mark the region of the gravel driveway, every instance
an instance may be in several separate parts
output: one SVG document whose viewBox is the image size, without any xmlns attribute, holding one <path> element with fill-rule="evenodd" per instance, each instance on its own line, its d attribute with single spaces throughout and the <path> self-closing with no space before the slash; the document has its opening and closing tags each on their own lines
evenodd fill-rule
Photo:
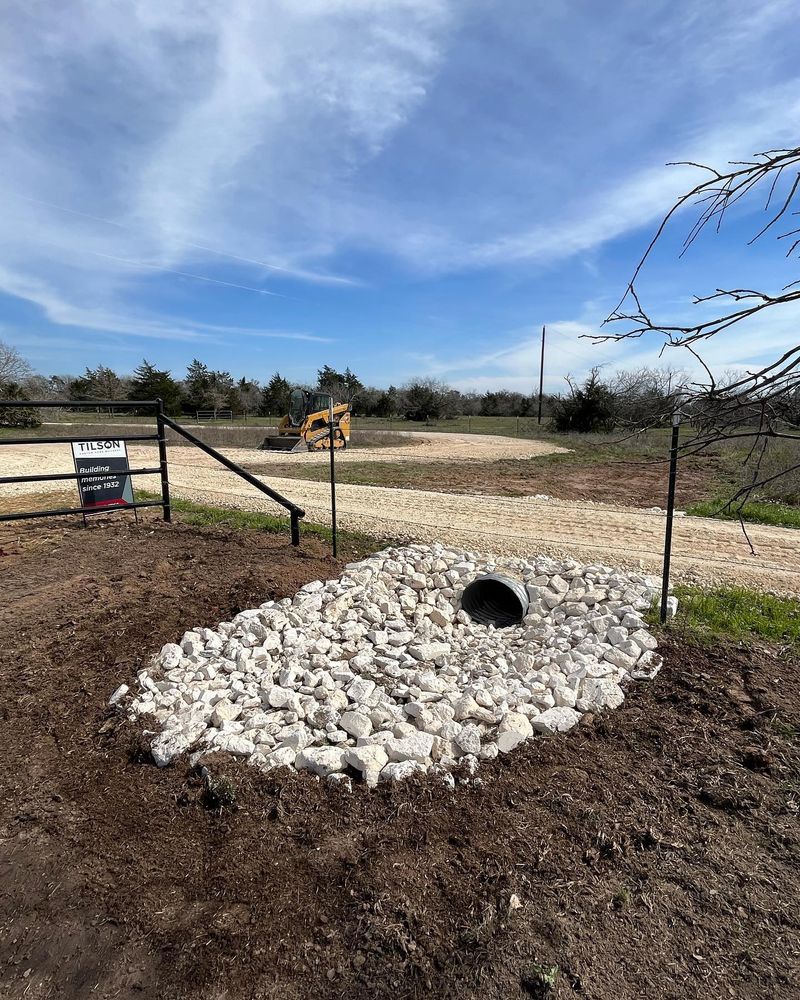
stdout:
<svg viewBox="0 0 800 1000">
<path fill-rule="evenodd" d="M 366 486 L 341 485 L 337 492 L 338 525 L 381 537 L 445 542 L 510 555 L 549 554 L 555 556 L 604 561 L 620 567 L 637 567 L 659 572 L 663 548 L 664 516 L 659 512 L 598 503 L 445 493 Z M 758 554 L 751 555 L 738 523 L 679 516 L 674 525 L 673 567 L 675 578 L 712 584 L 726 582 L 800 595 L 800 535 L 793 529 L 756 525 L 747 528 Z M 170 449 L 170 479 L 175 496 L 231 507 L 280 513 L 280 507 L 195 449 Z M 1 455 L 3 475 L 73 471 L 67 445 L 5 447 Z M 330 522 L 330 492 L 328 484 L 269 477 L 265 482 L 306 509 L 308 521 Z M 129 448 L 133 467 L 155 465 L 155 449 L 142 446 Z M 0 487 L 0 501 L 13 493 L 40 492 L 49 484 L 26 484 L 15 487 Z M 264 453 L 225 449 L 232 459 L 262 465 Z M 159 489 L 156 477 L 139 477 L 136 485 L 155 491 Z M 48 485 L 63 490 L 63 482 Z"/>
</svg>

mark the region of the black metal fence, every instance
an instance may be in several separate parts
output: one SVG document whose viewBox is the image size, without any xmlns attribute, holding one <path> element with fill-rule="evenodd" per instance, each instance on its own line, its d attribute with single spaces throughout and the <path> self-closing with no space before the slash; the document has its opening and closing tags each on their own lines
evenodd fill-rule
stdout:
<svg viewBox="0 0 800 1000">
<path fill-rule="evenodd" d="M 305 514 L 303 509 L 274 490 L 213 448 L 200 440 L 165 414 L 162 399 L 128 401 L 50 401 L 0 400 L 0 409 L 19 409 L 64 408 L 94 409 L 98 407 L 111 407 L 127 410 L 150 410 L 155 414 L 157 428 L 155 434 L 125 434 L 113 437 L 116 441 L 157 441 L 159 460 L 158 467 L 132 468 L 126 473 L 131 476 L 160 474 L 161 499 L 127 503 L 115 509 L 128 510 L 149 507 L 162 507 L 164 521 L 171 522 L 169 474 L 165 432 L 167 427 L 179 434 L 287 510 L 290 517 L 291 543 L 296 546 L 300 542 L 299 521 Z M 50 437 L 46 436 L 12 438 L 0 436 L 0 445 L 71 444 L 78 442 L 96 442 L 109 440 L 108 435 L 101 437 L 78 435 Z M 0 476 L 0 485 L 37 482 L 68 481 L 96 478 L 95 473 L 71 473 L 41 474 L 18 476 Z M 0 514 L 0 522 L 77 514 L 97 513 L 99 508 L 81 506 L 38 511 Z M 105 508 L 106 512 L 115 508 Z"/>
</svg>

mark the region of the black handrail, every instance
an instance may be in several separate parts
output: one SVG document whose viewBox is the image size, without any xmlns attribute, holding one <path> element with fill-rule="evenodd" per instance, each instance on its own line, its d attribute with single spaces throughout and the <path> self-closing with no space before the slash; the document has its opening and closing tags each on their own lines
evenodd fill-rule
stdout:
<svg viewBox="0 0 800 1000">
<path fill-rule="evenodd" d="M 126 400 L 122 401 L 104 400 L 77 401 L 33 400 L 0 400 L 0 408 L 9 408 L 13 407 L 30 409 L 49 408 L 60 408 L 67 409 L 109 407 L 117 409 L 135 409 L 145 407 L 154 408 L 158 407 L 158 400 Z"/>
<path fill-rule="evenodd" d="M 165 425 L 169 427 L 257 489 L 268 496 L 289 511 L 291 526 L 291 539 L 293 545 L 299 545 L 299 519 L 305 516 L 304 509 L 295 504 L 264 483 L 218 451 L 201 440 L 166 415 L 162 415 L 161 419 Z"/>
<path fill-rule="evenodd" d="M 96 507 L 86 507 L 64 508 L 51 510 L 0 515 L 0 521 L 26 520 L 52 516 L 63 516 L 75 514 L 95 514 L 107 508 L 100 508 Z M 138 501 L 131 503 L 127 503 L 123 506 L 111 506 L 107 507 L 108 512 L 149 507 L 162 507 L 162 501 Z"/>
<path fill-rule="evenodd" d="M 59 474 L 44 474 L 4 477 L 0 477 L 0 485 L 14 484 L 19 483 L 90 479 L 96 478 L 97 473 L 63 473 Z M 159 466 L 154 468 L 148 468 L 128 469 L 127 476 L 159 474 L 161 470 Z"/>
<path fill-rule="evenodd" d="M 97 442 L 113 440 L 136 441 L 155 441 L 159 439 L 159 434 L 133 435 L 107 435 L 99 437 L 89 437 L 81 435 L 68 435 L 48 437 L 0 438 L 0 445 L 54 444 L 78 442 Z"/>
</svg>

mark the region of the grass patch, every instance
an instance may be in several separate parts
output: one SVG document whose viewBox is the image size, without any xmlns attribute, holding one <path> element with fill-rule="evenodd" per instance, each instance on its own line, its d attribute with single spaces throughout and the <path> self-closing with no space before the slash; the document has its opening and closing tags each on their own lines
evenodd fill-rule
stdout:
<svg viewBox="0 0 800 1000">
<path fill-rule="evenodd" d="M 224 527 L 240 530 L 250 530 L 289 536 L 290 522 L 288 517 L 236 509 L 217 507 L 172 497 L 171 504 L 174 519 L 182 523 L 200 526 Z M 376 539 L 363 533 L 338 529 L 338 541 L 339 555 L 348 559 L 359 558 L 376 551 Z M 301 546 L 303 537 L 315 537 L 327 543 L 332 543 L 332 533 L 329 527 L 312 522 L 300 520 Z M 158 495 L 145 491 L 136 490 L 136 500 L 160 499 Z M 385 544 L 390 544 L 391 540 L 387 539 Z"/>
<path fill-rule="evenodd" d="M 678 613 L 668 626 L 670 630 L 691 634 L 705 640 L 730 639 L 738 641 L 758 638 L 775 643 L 788 644 L 800 650 L 800 601 L 794 599 L 739 587 L 724 587 L 708 589 L 678 584 L 673 590 L 679 601 Z M 654 609 L 650 614 L 650 620 L 654 625 L 658 620 L 658 612 Z"/>
<path fill-rule="evenodd" d="M 742 508 L 741 513 L 742 519 L 747 523 L 754 523 L 788 527 L 800 528 L 800 508 L 772 501 L 756 501 L 748 501 Z M 714 518 L 725 520 L 739 520 L 738 510 L 727 510 L 720 513 L 720 508 L 725 504 L 726 500 L 707 500 L 695 503 L 688 507 L 686 513 L 694 516 Z"/>
</svg>

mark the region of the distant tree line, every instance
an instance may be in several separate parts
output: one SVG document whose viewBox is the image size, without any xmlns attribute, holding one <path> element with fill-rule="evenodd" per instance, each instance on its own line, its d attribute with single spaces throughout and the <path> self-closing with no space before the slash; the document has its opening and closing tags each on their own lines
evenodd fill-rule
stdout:
<svg viewBox="0 0 800 1000">
<path fill-rule="evenodd" d="M 16 349 L 0 342 L 0 398 L 97 401 L 162 399 L 170 416 L 193 416 L 201 411 L 231 411 L 236 415 L 280 416 L 286 413 L 293 384 L 276 371 L 263 385 L 255 378 L 235 378 L 230 372 L 212 369 L 197 358 L 191 361 L 182 379 L 144 359 L 130 376 L 123 376 L 108 367 L 87 368 L 82 375 L 39 376 Z M 684 412 L 699 426 L 714 419 L 707 399 L 701 408 L 696 399 L 688 410 L 685 399 L 688 377 L 682 372 L 667 369 L 643 368 L 604 374 L 596 368 L 580 383 L 567 376 L 565 393 L 545 395 L 543 411 L 548 427 L 561 432 L 608 432 L 618 428 L 646 427 L 668 422 L 674 409 L 684 400 Z M 379 388 L 366 386 L 348 366 L 343 372 L 325 364 L 304 388 L 332 394 L 336 402 L 350 402 L 355 415 L 403 419 L 415 422 L 445 420 L 460 416 L 536 417 L 539 397 L 512 391 L 462 392 L 434 378 L 415 378 L 398 387 Z M 0 412 L 0 423 L 35 425 L 39 415 L 29 408 Z M 800 391 L 787 395 L 782 405 L 786 422 L 800 423 Z M 742 419 L 748 419 L 748 400 L 742 402 Z M 752 399 L 754 420 L 759 401 Z"/>
<path fill-rule="evenodd" d="M 87 369 L 80 375 L 56 375 L 48 377 L 36 374 L 15 348 L 0 343 L 0 389 L 7 398 L 12 390 L 25 393 L 25 398 L 90 401 L 163 399 L 168 414 L 177 416 L 212 410 L 264 416 L 278 416 L 287 412 L 292 383 L 276 371 L 263 385 L 255 378 L 235 378 L 229 371 L 217 370 L 194 358 L 181 379 L 145 359 L 129 376 L 121 375 L 105 365 Z M 369 387 L 348 367 L 341 372 L 328 364 L 317 370 L 315 381 L 303 384 L 302 388 L 331 394 L 336 402 L 350 402 L 356 415 L 375 417 L 394 417 L 415 421 L 448 419 L 459 415 L 528 416 L 536 412 L 536 397 L 503 390 L 481 394 L 461 392 L 434 378 L 416 378 L 403 385 L 384 388 Z"/>
</svg>

